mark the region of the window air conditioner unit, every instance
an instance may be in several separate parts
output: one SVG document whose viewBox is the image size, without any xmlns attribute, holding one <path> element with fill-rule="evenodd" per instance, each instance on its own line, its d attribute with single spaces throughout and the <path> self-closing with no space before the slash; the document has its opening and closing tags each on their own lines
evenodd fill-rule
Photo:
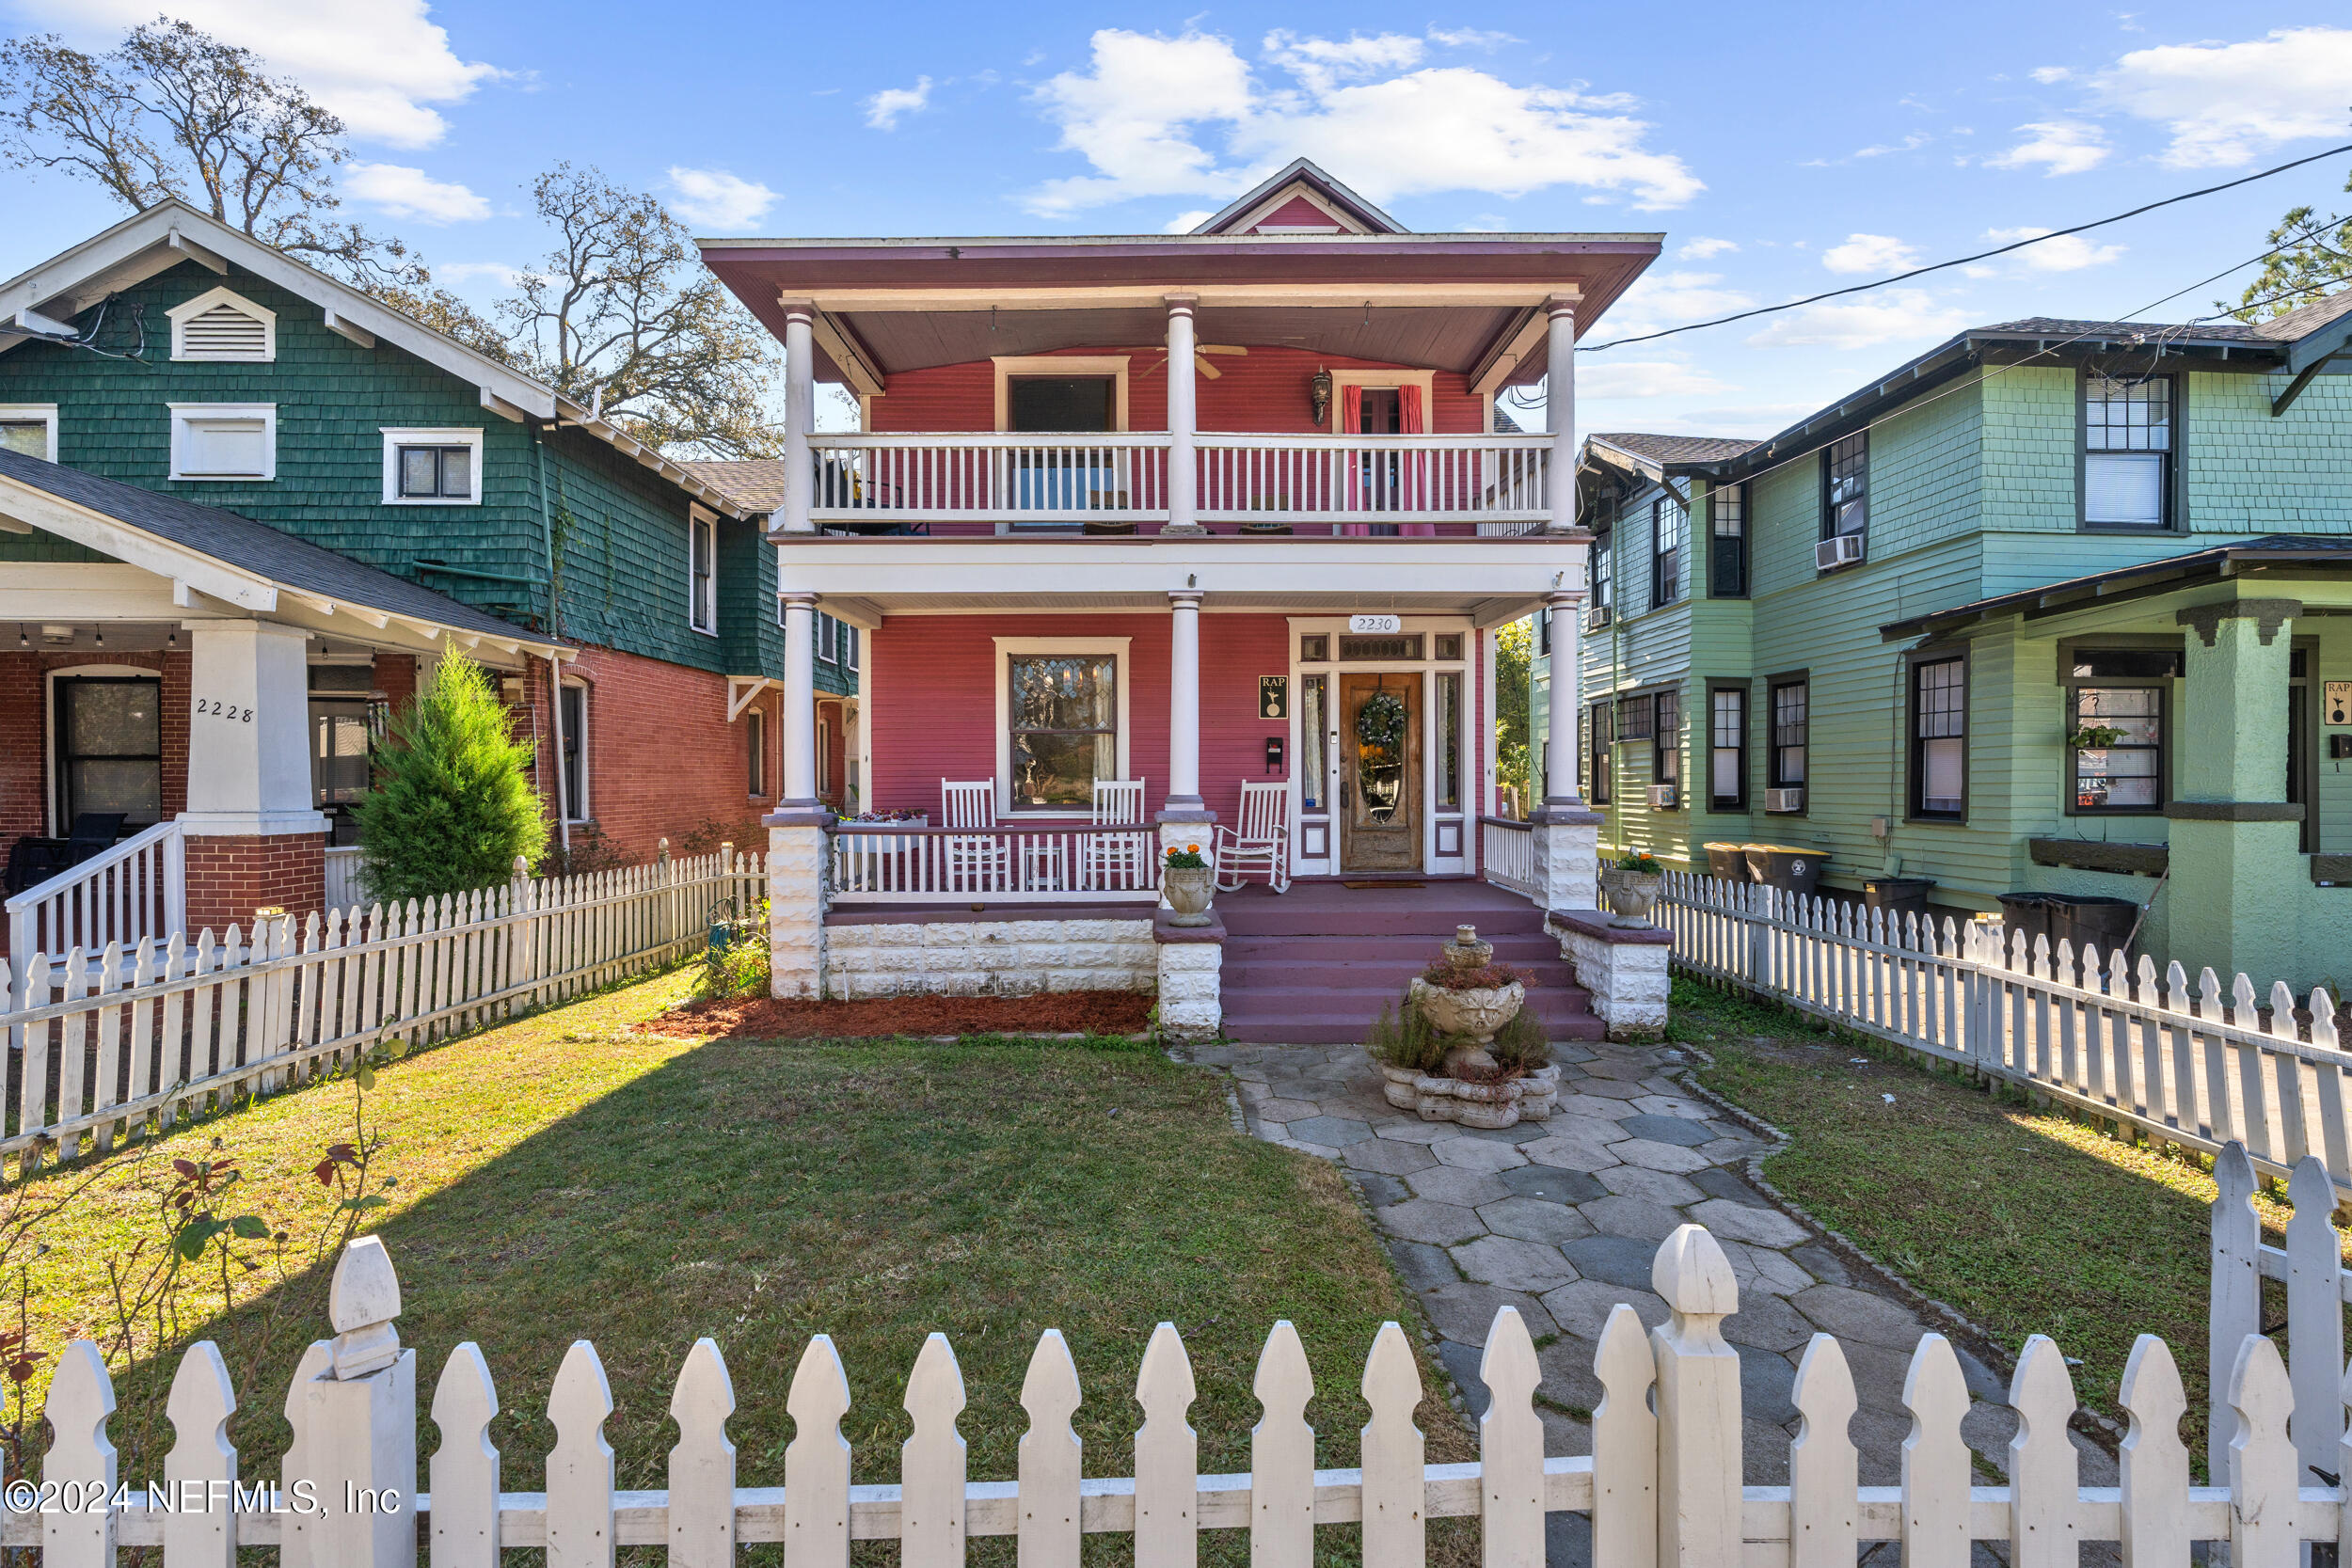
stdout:
<svg viewBox="0 0 2352 1568">
<path fill-rule="evenodd" d="M 1653 808 L 1661 810 L 1672 810 L 1677 806 L 1677 785 L 1671 784 L 1648 785 L 1648 801 Z"/>
<path fill-rule="evenodd" d="M 1817 544 L 1817 570 L 1826 571 L 1865 560 L 1865 543 L 1863 535 L 1855 533 L 1835 535 Z"/>
<path fill-rule="evenodd" d="M 1767 789 L 1765 793 L 1765 809 L 1767 813 L 1795 813 L 1804 810 L 1804 791 L 1802 786 Z"/>
<path fill-rule="evenodd" d="M 1613 612 L 1610 606 L 1595 606 L 1588 611 L 1586 625 L 1587 630 L 1596 630 L 1609 626 L 1612 621 Z"/>
</svg>

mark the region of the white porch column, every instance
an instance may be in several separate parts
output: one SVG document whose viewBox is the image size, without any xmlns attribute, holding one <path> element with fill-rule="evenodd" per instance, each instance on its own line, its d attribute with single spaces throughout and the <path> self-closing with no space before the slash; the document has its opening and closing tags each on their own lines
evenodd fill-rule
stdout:
<svg viewBox="0 0 2352 1568">
<path fill-rule="evenodd" d="M 189 840 L 185 853 L 185 922 L 191 930 L 251 923 L 257 907 L 280 906 L 297 917 L 324 904 L 326 817 L 317 810 L 310 767 L 307 667 L 308 634 L 301 629 L 253 620 L 186 622 L 190 650 L 191 701 L 186 805 L 179 819 Z"/>
<path fill-rule="evenodd" d="M 1538 901 L 1550 911 L 1592 910 L 1597 907 L 1597 830 L 1604 819 L 1587 809 L 1579 790 L 1580 764 L 1576 727 L 1579 703 L 1579 625 L 1583 596 L 1581 591 L 1558 590 L 1549 594 L 1546 611 L 1550 641 L 1548 715 L 1549 730 L 1545 761 L 1545 795 L 1541 805 L 1531 814 Z"/>
<path fill-rule="evenodd" d="M 815 531 L 810 515 L 814 480 L 810 436 L 813 432 L 813 344 L 814 305 L 800 301 L 784 301 L 786 319 L 784 341 L 787 359 L 786 389 L 785 479 L 782 502 L 775 519 L 780 531 L 806 532 Z"/>
<path fill-rule="evenodd" d="M 785 610 L 786 671 L 782 703 L 784 788 L 779 803 L 781 810 L 815 810 L 818 805 L 815 743 L 814 641 L 815 594 L 788 592 L 781 595 Z"/>
<path fill-rule="evenodd" d="M 1550 435 L 1546 490 L 1550 512 L 1549 529 L 1567 530 L 1575 524 L 1575 382 L 1576 295 L 1556 295 L 1548 301 L 1549 329 L 1546 386 L 1547 425 Z"/>
<path fill-rule="evenodd" d="M 1582 593 L 1561 592 L 1550 594 L 1546 610 L 1549 635 L 1549 724 L 1543 804 L 1582 810 L 1577 721 L 1580 700 L 1580 614 L 1583 599 Z"/>
<path fill-rule="evenodd" d="M 1200 793 L 1200 730 L 1199 618 L 1202 592 L 1190 588 L 1170 592 L 1171 609 L 1168 783 L 1166 801 L 1156 819 L 1165 824 L 1207 823 L 1215 821 Z"/>
<path fill-rule="evenodd" d="M 1198 377 L 1191 295 L 1168 295 L 1166 300 L 1168 310 L 1168 424 L 1169 436 L 1167 485 L 1168 517 L 1163 532 L 1199 531 L 1196 447 Z"/>
</svg>

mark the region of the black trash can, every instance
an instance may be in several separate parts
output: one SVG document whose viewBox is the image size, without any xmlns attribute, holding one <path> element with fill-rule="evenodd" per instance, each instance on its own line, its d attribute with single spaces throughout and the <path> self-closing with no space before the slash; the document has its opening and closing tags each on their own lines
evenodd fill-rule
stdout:
<svg viewBox="0 0 2352 1568">
<path fill-rule="evenodd" d="M 1741 846 L 1751 879 L 1760 883 L 1804 896 L 1818 896 L 1824 855 L 1807 848 L 1758 844 Z"/>
<path fill-rule="evenodd" d="M 2104 957 L 2124 946 L 2138 917 L 2138 906 L 2130 900 L 2112 897 L 2036 892 L 2002 895 L 2004 943 L 2013 953 L 2015 933 L 2024 933 L 2028 957 L 2032 956 L 2036 938 L 2046 938 L 2053 955 L 2061 941 L 2069 942 L 2078 956 L 2087 944 L 2095 946 Z"/>
<path fill-rule="evenodd" d="M 1747 883 L 1751 879 L 1742 847 L 1735 843 L 1718 841 L 1706 843 L 1704 847 L 1708 855 L 1710 878 L 1740 883 Z"/>
<path fill-rule="evenodd" d="M 1871 910 L 1883 911 L 1893 917 L 1914 912 L 1925 919 L 1929 912 L 1929 896 L 1934 885 L 1931 879 L 1892 877 L 1867 879 L 1864 884 L 1866 906 Z"/>
<path fill-rule="evenodd" d="M 2002 907 L 2002 943 L 2004 952 L 2013 952 L 2017 935 L 2024 935 L 2027 955 L 2031 955 L 2036 938 L 2050 937 L 2052 909 L 2055 895 L 2037 892 L 2014 892 L 2000 895 L 1999 901 Z"/>
</svg>

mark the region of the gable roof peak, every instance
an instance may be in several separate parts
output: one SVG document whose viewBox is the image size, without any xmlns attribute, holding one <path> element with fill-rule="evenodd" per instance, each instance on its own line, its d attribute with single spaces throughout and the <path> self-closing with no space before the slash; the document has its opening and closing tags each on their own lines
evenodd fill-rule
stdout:
<svg viewBox="0 0 2352 1568">
<path fill-rule="evenodd" d="M 1347 187 L 1308 157 L 1295 158 L 1189 231 L 1196 235 L 1228 235 L 1252 232 L 1297 198 L 1329 214 L 1338 232 L 1405 234 L 1410 230 L 1375 205 Z M 1284 224 L 1280 227 L 1297 232 L 1300 226 Z"/>
</svg>

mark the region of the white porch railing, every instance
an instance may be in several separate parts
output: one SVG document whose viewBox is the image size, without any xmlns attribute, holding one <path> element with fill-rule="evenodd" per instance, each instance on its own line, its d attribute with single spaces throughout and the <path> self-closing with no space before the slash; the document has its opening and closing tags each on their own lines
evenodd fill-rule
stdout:
<svg viewBox="0 0 2352 1568">
<path fill-rule="evenodd" d="M 6 900 L 9 954 L 20 961 L 36 951 L 63 952 L 71 948 L 99 949 L 110 942 L 134 942 L 179 929 L 185 924 L 184 832 L 177 819 L 156 824 Z"/>
<path fill-rule="evenodd" d="M 1168 517 L 1168 436 L 1149 432 L 1108 435 L 1049 435 L 1011 433 L 827 434 L 811 437 L 818 462 L 810 518 L 820 526 L 862 528 L 959 523 L 1065 528 L 1088 522 L 1152 522 Z M 1352 524 L 1475 524 L 1480 533 L 1514 533 L 1543 526 L 1550 517 L 1548 469 L 1551 438 L 1543 435 L 1343 436 L 1203 433 L 1196 436 L 1197 516 L 1203 522 L 1282 523 L 1337 530 Z"/>
<path fill-rule="evenodd" d="M 357 847 L 328 847 L 325 852 L 325 907 L 331 910 L 345 909 L 367 901 L 361 876 L 362 850 Z"/>
<path fill-rule="evenodd" d="M 2131 1122 L 2167 1140 L 2214 1154 L 2234 1138 L 2268 1174 L 2284 1177 L 2308 1155 L 2319 1155 L 2339 1189 L 2352 1187 L 2352 1123 L 2347 1122 L 2352 1056 L 2339 1047 L 2335 999 L 2322 987 L 2311 992 L 2308 1039 L 2297 1022 L 2298 1000 L 2282 981 L 2271 987 L 2266 1016 L 2252 981 L 2241 973 L 2227 989 L 2209 967 L 2193 987 L 2177 960 L 2160 976 L 2152 959 L 2033 940 L 1993 925 L 1886 913 L 1681 872 L 1665 873 L 1659 919 L 1674 932 L 1673 963 L 1694 975 L 1729 981 L 1852 1029 L 2038 1090 L 2095 1116 Z"/>
<path fill-rule="evenodd" d="M 2016 1568 L 2073 1568 L 2087 1543 L 2126 1568 L 2179 1568 L 2199 1543 L 2227 1542 L 2233 1568 L 2296 1568 L 2307 1543 L 2334 1546 L 2346 1519 L 2345 1488 L 2308 1475 L 2287 1429 L 2295 1396 L 2277 1345 L 2251 1332 L 2213 1358 L 2232 1436 L 2217 1486 L 2195 1486 L 2179 1424 L 2186 1389 L 2163 1339 L 2140 1336 L 2118 1390 L 2133 1429 L 2118 1485 L 2086 1486 L 2069 1426 L 2078 1396 L 2059 1344 L 2037 1334 L 2022 1346 L 2005 1401 L 2016 1416 L 2004 1482 L 1988 1486 L 1963 1429 L 1976 1401 L 1948 1338 L 1928 1332 L 1908 1348 L 1899 1454 L 1883 1420 L 1864 1427 L 1871 1469 L 1900 1474 L 1899 1485 L 1857 1486 L 1856 1380 L 1837 1338 L 1814 1335 L 1786 1397 L 1804 1419 L 1794 1439 L 1742 1415 L 1741 1361 L 1722 1336 L 1742 1295 L 1730 1260 L 1706 1229 L 1687 1224 L 1663 1241 L 1650 1273 L 1663 1321 L 1645 1336 L 1634 1306 L 1614 1304 L 1576 1382 L 1545 1397 L 1547 1364 L 1518 1308 L 1500 1306 L 1485 1338 L 1475 1460 L 1430 1465 L 1417 1418 L 1428 1371 L 1399 1323 L 1383 1323 L 1355 1366 L 1324 1364 L 1325 1455 L 1343 1465 L 1318 1467 L 1315 1370 L 1293 1323 L 1275 1323 L 1257 1359 L 1248 1471 L 1201 1474 L 1195 1374 L 1176 1324 L 1162 1321 L 1136 1359 L 1082 1343 L 1088 1374 L 1058 1328 L 1041 1334 L 1020 1391 L 1027 1420 L 1012 1478 L 973 1477 L 961 1422 L 970 1402 L 1010 1409 L 1010 1387 L 969 1390 L 947 1335 L 931 1333 L 906 1377 L 910 1430 L 888 1482 L 852 1482 L 879 1468 L 870 1425 L 851 1423 L 848 1370 L 829 1334 L 811 1338 L 786 1386 L 742 1384 L 742 1402 L 792 1414 L 797 1434 L 781 1454 L 739 1451 L 726 1428 L 741 1406 L 720 1343 L 707 1337 L 683 1353 L 667 1406 L 678 1427 L 661 1489 L 618 1491 L 606 1427 L 616 1398 L 596 1346 L 575 1339 L 544 1397 L 495 1386 L 482 1347 L 461 1342 L 434 1369 L 399 1345 L 400 1282 L 377 1236 L 346 1247 L 332 1281 L 338 1338 L 312 1347 L 295 1370 L 289 1449 L 238 1451 L 220 1436 L 234 1407 L 275 1408 L 276 1390 L 233 1388 L 209 1341 L 183 1354 L 167 1408 L 177 1439 L 163 1486 L 117 1473 L 115 1386 L 94 1342 L 65 1346 L 47 1397 L 39 1504 L 0 1515 L 0 1543 L 48 1568 L 102 1568 L 122 1548 L 163 1547 L 166 1561 L 319 1561 L 343 1568 L 417 1568 L 428 1539 L 435 1564 L 493 1565 L 516 1549 L 559 1568 L 612 1561 L 615 1545 L 660 1550 L 670 1564 L 732 1564 L 742 1546 L 777 1544 L 783 1568 L 838 1568 L 862 1538 L 912 1568 L 957 1568 L 977 1538 L 1009 1538 L 1026 1568 L 1076 1568 L 1088 1556 L 1194 1564 L 1205 1532 L 1244 1533 L 1254 1568 L 1308 1568 L 1343 1550 L 1375 1568 L 1422 1568 L 1431 1518 L 1475 1519 L 1487 1568 L 1541 1568 L 1550 1513 L 1583 1514 L 1597 1565 L 1851 1568 L 1864 1546 L 1899 1542 L 1907 1568 L 1962 1568 L 1984 1543 Z M 1128 1390 L 1143 1414 L 1127 1476 L 1106 1475 L 1072 1425 L 1081 1408 L 1126 1407 Z M 1588 1452 L 1551 1454 L 1538 1406 L 1567 1393 L 1592 1402 Z M 544 1463 L 502 1460 L 497 1444 L 552 1432 Z M 430 1376 L 436 1438 L 421 1465 L 419 1389 Z M 663 1391 L 626 1383 L 616 1393 L 630 1409 L 653 1407 Z M 517 1431 L 493 1418 L 524 1403 L 548 1416 Z M 547 1478 L 542 1492 L 505 1491 L 517 1467 Z M 1744 1471 L 1769 1465 L 1787 1484 L 1743 1485 Z"/>
<path fill-rule="evenodd" d="M 1159 888 L 1159 843 L 1154 828 L 999 826 L 993 829 L 898 829 L 843 826 L 830 835 L 830 884 L 834 902 L 933 901 L 946 903 L 986 899 L 999 902 L 1076 900 L 1157 902 Z"/>
<path fill-rule="evenodd" d="M 1481 816 L 1481 862 L 1486 880 L 1532 899 L 1538 896 L 1534 860 L 1534 835 L 1532 824 L 1521 820 L 1493 816 Z"/>
<path fill-rule="evenodd" d="M 1064 527 L 1088 521 L 1137 521 L 1167 516 L 1168 436 L 1164 434 L 1058 435 L 977 433 L 818 435 L 811 438 L 818 461 L 810 517 L 821 526 L 952 521 Z"/>
<path fill-rule="evenodd" d="M 1547 479 L 1550 436 L 1530 435 L 1335 436 L 1205 434 L 1196 436 L 1200 467 L 1198 507 L 1201 520 L 1349 524 L 1476 522 L 1482 532 L 1514 533 L 1543 525 L 1549 517 Z"/>
</svg>

